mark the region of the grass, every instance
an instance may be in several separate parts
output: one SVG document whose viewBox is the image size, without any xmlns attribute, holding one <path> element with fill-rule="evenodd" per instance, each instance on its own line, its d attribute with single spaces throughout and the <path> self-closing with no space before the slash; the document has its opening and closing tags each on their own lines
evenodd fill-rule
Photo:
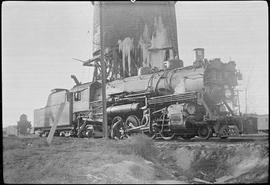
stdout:
<svg viewBox="0 0 270 185">
<path fill-rule="evenodd" d="M 127 139 L 118 141 L 114 140 L 96 139 L 64 138 L 54 138 L 52 144 L 48 146 L 46 142 L 46 138 L 3 138 L 3 155 L 4 177 L 6 182 L 13 183 L 96 183 L 85 175 L 96 173 L 93 175 L 107 174 L 106 179 L 100 182 L 107 183 L 114 183 L 118 182 L 116 179 L 123 183 L 128 182 L 150 182 L 154 179 L 162 180 L 172 179 L 172 174 L 176 172 L 175 178 L 181 180 L 191 179 L 195 177 L 212 182 L 212 174 L 216 179 L 225 175 L 225 172 L 232 172 L 233 167 L 255 155 L 266 161 L 260 162 L 264 164 L 255 169 L 240 177 L 236 182 L 245 182 L 245 179 L 266 179 L 263 177 L 258 177 L 255 175 L 263 175 L 267 176 L 267 171 L 269 160 L 267 161 L 269 155 L 268 144 L 256 143 L 242 143 L 232 145 L 222 144 L 214 144 L 209 147 L 205 147 L 208 143 L 203 144 L 186 146 L 180 143 L 173 145 L 166 143 L 162 144 L 162 149 L 150 138 L 142 134 L 134 135 Z M 186 174 L 182 169 L 183 163 L 187 161 L 192 153 L 191 164 Z M 177 162 L 178 158 L 183 159 L 181 164 Z M 149 163 L 146 161 L 150 161 L 154 164 Z M 185 150 L 179 150 L 184 147 Z M 260 151 L 257 155 L 256 151 Z"/>
<path fill-rule="evenodd" d="M 155 146 L 153 140 L 147 136 L 143 134 L 139 134 L 130 137 L 126 140 L 116 143 L 115 142 L 113 147 L 116 147 L 118 152 L 118 153 L 128 155 L 135 155 L 141 157 L 145 159 L 153 162 L 157 160 L 158 156 L 158 151 Z"/>
<path fill-rule="evenodd" d="M 118 179 L 124 182 L 133 182 L 133 180 L 140 182 L 154 178 L 154 167 L 146 165 L 144 160 L 154 161 L 157 157 L 157 151 L 152 140 L 146 136 L 139 134 L 131 137 L 125 140 L 117 141 L 113 140 L 97 139 L 60 138 L 54 138 L 52 144 L 48 146 L 46 142 L 46 138 L 5 138 L 4 143 L 4 162 L 5 167 L 4 169 L 5 181 L 11 183 L 57 183 L 91 183 L 91 179 L 83 178 L 86 174 L 93 173 L 101 174 L 106 173 L 108 182 L 115 182 L 114 178 Z M 69 178 L 62 178 L 66 175 Z M 109 168 L 105 166 L 109 164 Z M 118 172 L 122 169 L 122 173 Z M 115 172 L 116 177 L 113 176 Z"/>
</svg>

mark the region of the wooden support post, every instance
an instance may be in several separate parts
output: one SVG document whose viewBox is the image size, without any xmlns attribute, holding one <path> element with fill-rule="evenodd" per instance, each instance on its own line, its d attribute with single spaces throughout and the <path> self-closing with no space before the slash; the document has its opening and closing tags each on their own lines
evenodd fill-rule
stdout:
<svg viewBox="0 0 270 185">
<path fill-rule="evenodd" d="M 64 109 L 65 103 L 62 103 L 62 105 L 61 103 L 57 114 L 54 120 L 53 126 L 52 126 L 49 134 L 47 138 L 47 143 L 50 145 L 52 141 L 57 125 L 59 121 L 59 119 Z"/>
<path fill-rule="evenodd" d="M 79 125 L 78 129 L 78 133 L 77 131 L 78 135 L 77 133 L 78 137 L 80 137 L 80 134 L 85 127 L 87 123 L 85 120 L 84 122 L 81 126 L 81 128 Z"/>
<path fill-rule="evenodd" d="M 76 131 L 77 137 L 79 137 L 79 133 L 80 125 L 80 116 L 78 116 L 77 119 L 77 133 Z"/>
<path fill-rule="evenodd" d="M 106 106 L 106 71 L 106 67 L 104 57 L 104 48 L 103 31 L 103 27 L 102 6 L 102 1 L 99 2 L 100 10 L 100 43 L 101 55 L 101 59 L 102 77 L 102 95 L 103 119 L 103 131 L 105 139 L 108 139 L 108 128 Z"/>
</svg>

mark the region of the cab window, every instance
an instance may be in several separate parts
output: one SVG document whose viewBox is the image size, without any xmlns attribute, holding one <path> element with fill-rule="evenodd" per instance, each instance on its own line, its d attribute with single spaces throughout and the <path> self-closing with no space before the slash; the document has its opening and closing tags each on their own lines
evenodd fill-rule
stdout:
<svg viewBox="0 0 270 185">
<path fill-rule="evenodd" d="M 74 101 L 80 101 L 81 99 L 81 92 L 75 92 L 74 95 Z"/>
</svg>

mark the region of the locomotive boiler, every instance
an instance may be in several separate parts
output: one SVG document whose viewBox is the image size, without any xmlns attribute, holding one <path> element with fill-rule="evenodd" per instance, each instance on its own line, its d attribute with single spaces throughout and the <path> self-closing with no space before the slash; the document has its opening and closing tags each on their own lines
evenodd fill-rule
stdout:
<svg viewBox="0 0 270 185">
<path fill-rule="evenodd" d="M 47 135 L 59 108 L 60 104 L 64 105 L 63 113 L 60 117 L 57 129 L 59 135 L 71 135 L 81 137 L 87 137 L 96 136 L 102 132 L 102 125 L 103 117 L 102 113 L 100 43 L 100 23 L 99 10 L 103 7 L 103 28 L 105 61 L 107 71 L 106 75 L 107 81 L 106 86 L 107 112 L 110 137 L 119 139 L 124 138 L 133 133 L 142 132 L 154 138 L 160 137 L 167 140 L 180 136 L 186 140 L 196 136 L 206 139 L 215 136 L 223 138 L 241 133 L 243 121 L 234 108 L 238 106 L 237 94 L 235 88 L 241 76 L 234 61 L 224 62 L 217 58 L 209 60 L 204 57 L 204 48 L 195 48 L 195 58 L 193 65 L 187 66 L 179 59 L 178 52 L 175 10 L 175 2 L 155 2 L 103 2 L 101 6 L 98 2 L 94 2 L 93 58 L 83 62 L 84 66 L 94 67 L 93 81 L 82 84 L 72 75 L 76 85 L 71 90 L 57 89 L 50 94 L 46 107 L 34 111 L 34 119 L 35 129 Z"/>
</svg>

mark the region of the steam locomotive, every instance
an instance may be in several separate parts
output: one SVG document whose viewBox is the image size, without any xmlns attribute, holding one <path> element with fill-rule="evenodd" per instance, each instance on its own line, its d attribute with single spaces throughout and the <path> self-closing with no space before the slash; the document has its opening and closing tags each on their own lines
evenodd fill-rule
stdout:
<svg viewBox="0 0 270 185">
<path fill-rule="evenodd" d="M 232 106 L 237 104 L 237 95 L 235 89 L 238 80 L 241 76 L 237 70 L 234 62 L 223 63 L 218 59 L 210 60 L 204 59 L 197 53 L 203 53 L 204 49 L 196 48 L 197 58 L 193 65 L 185 67 L 181 66 L 181 60 L 170 60 L 165 62 L 166 69 L 146 74 L 141 72 L 149 71 L 143 68 L 138 76 L 127 77 L 120 80 L 114 80 L 106 83 L 107 101 L 107 110 L 109 130 L 112 138 L 124 138 L 128 134 L 135 132 L 143 132 L 153 137 L 161 137 L 164 139 L 171 139 L 176 136 L 180 136 L 186 139 L 192 138 L 196 136 L 206 139 L 213 136 L 217 136 L 224 138 L 241 133 L 242 118 L 236 114 Z M 90 137 L 99 132 L 102 132 L 102 117 L 101 82 L 97 81 L 89 83 L 80 84 L 74 75 L 72 77 L 77 84 L 70 90 L 62 89 L 56 89 L 50 94 L 45 108 L 35 110 L 34 115 L 35 130 L 40 130 L 47 136 L 54 118 L 59 110 L 61 104 L 64 104 L 63 112 L 60 118 L 57 130 L 60 135 L 76 135 L 80 137 Z"/>
<path fill-rule="evenodd" d="M 142 132 L 153 138 L 161 138 L 168 140 L 178 136 L 188 140 L 196 136 L 205 139 L 216 137 L 225 138 L 229 136 L 238 135 L 243 131 L 243 119 L 236 110 L 239 103 L 236 89 L 237 81 L 241 79 L 241 73 L 237 71 L 235 61 L 223 62 L 218 58 L 210 60 L 204 59 L 204 48 L 195 48 L 195 60 L 193 65 L 183 67 L 183 61 L 178 58 L 178 50 L 175 12 L 174 8 L 175 2 L 162 2 L 138 2 L 134 5 L 127 4 L 130 2 L 118 2 L 117 6 L 112 2 L 103 2 L 103 16 L 105 59 L 107 72 L 106 95 L 107 105 L 108 127 L 111 138 L 122 139 L 133 133 Z M 34 130 L 43 135 L 47 136 L 53 123 L 56 119 L 58 123 L 56 134 L 63 136 L 90 137 L 98 137 L 102 135 L 103 129 L 102 101 L 101 94 L 101 69 L 99 35 L 101 21 L 98 17 L 101 6 L 94 3 L 94 29 L 93 58 L 82 63 L 95 68 L 92 82 L 81 84 L 74 75 L 72 76 L 76 85 L 69 90 L 65 89 L 54 89 L 49 96 L 45 107 L 34 111 Z M 128 16 L 124 16 L 125 12 Z"/>
</svg>

